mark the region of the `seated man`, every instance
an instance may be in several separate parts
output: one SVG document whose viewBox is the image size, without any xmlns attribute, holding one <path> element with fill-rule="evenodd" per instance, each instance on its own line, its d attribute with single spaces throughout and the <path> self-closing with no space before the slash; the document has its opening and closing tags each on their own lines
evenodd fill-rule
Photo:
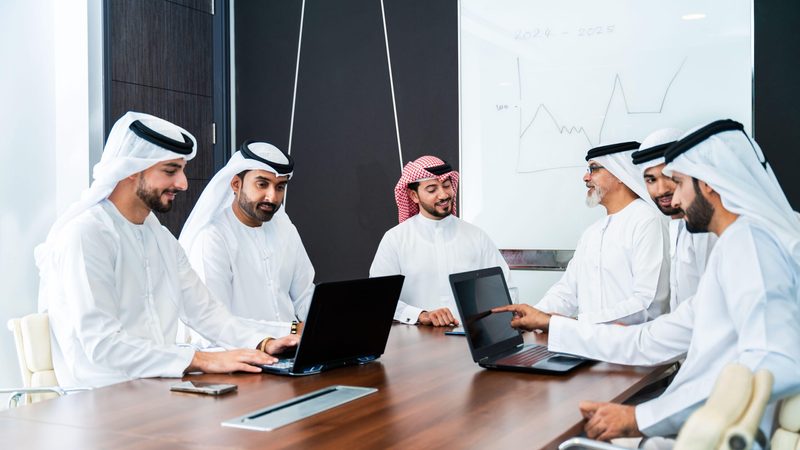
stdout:
<svg viewBox="0 0 800 450">
<path fill-rule="evenodd" d="M 500 253 L 485 232 L 455 216 L 455 201 L 458 185 L 458 173 L 442 160 L 432 156 L 423 156 L 405 166 L 395 189 L 395 194 L 399 215 L 399 224 L 386 232 L 380 243 L 370 270 L 370 277 L 403 274 L 405 279 L 394 319 L 403 323 L 442 326 L 458 323 L 455 302 L 449 282 L 449 274 L 490 267 L 500 266 L 508 279 L 508 266 Z"/>
<path fill-rule="evenodd" d="M 523 304 L 499 308 L 493 312 L 514 311 L 512 326 L 527 330 L 549 330 L 549 349 L 615 363 L 646 365 L 662 364 L 686 357 L 671 384 L 661 396 L 636 406 L 605 403 L 581 402 L 580 409 L 588 420 L 585 427 L 588 437 L 606 440 L 618 437 L 675 435 L 691 413 L 703 404 L 723 367 L 730 362 L 739 362 L 752 370 L 767 369 L 774 375 L 773 400 L 800 391 L 800 280 L 800 224 L 759 148 L 744 132 L 741 123 L 726 120 L 714 122 L 691 133 L 666 150 L 664 172 L 677 183 L 671 205 L 682 209 L 688 232 L 712 232 L 719 236 L 694 296 L 680 304 L 676 310 L 647 323 L 634 326 L 595 325 L 543 313 Z"/>
<path fill-rule="evenodd" d="M 663 214 L 670 217 L 669 228 L 670 257 L 671 261 L 670 272 L 670 311 L 674 311 L 680 303 L 694 295 L 700 278 L 706 266 L 708 256 L 717 238 L 713 233 L 687 233 L 682 210 L 671 205 L 675 184 L 672 179 L 663 174 L 662 170 L 665 165 L 663 152 L 683 134 L 678 129 L 663 129 L 652 133 L 644 140 L 639 150 L 632 154 L 633 161 L 643 172 L 643 181 L 652 200 Z"/>
<path fill-rule="evenodd" d="M 213 299 L 190 265 L 179 243 L 159 222 L 152 211 L 168 212 L 177 193 L 187 189 L 184 166 L 196 153 L 195 140 L 188 132 L 166 121 L 149 115 L 128 112 L 112 128 L 100 162 L 94 168 L 94 182 L 79 202 L 72 205 L 54 224 L 45 243 L 36 249 L 36 257 L 41 276 L 39 310 L 49 312 L 54 370 L 61 386 L 101 386 L 142 377 L 179 377 L 190 371 L 221 373 L 236 371 L 261 372 L 254 364 L 269 364 L 277 360 L 267 353 L 277 354 L 298 343 L 295 335 L 274 340 L 263 325 L 233 316 L 223 304 Z M 228 349 L 245 348 L 213 353 L 198 352 L 175 344 L 179 318 L 186 322 L 208 339 Z"/>
<path fill-rule="evenodd" d="M 594 223 L 584 231 L 577 245 L 575 253 L 561 279 L 553 285 L 536 305 L 539 310 L 577 318 L 590 323 L 608 323 L 636 324 L 651 320 L 667 310 L 669 297 L 669 269 L 667 231 L 665 220 L 652 203 L 641 181 L 641 175 L 630 162 L 630 154 L 640 146 L 635 141 L 593 148 L 587 153 L 588 170 L 583 180 L 588 188 L 586 202 L 589 207 L 602 205 L 608 214 Z"/>
<path fill-rule="evenodd" d="M 295 335 L 301 328 L 300 321 L 305 319 L 314 289 L 314 270 L 296 228 L 281 209 L 288 182 L 293 173 L 293 159 L 268 143 L 248 141 L 213 178 L 204 190 L 182 230 L 179 240 L 186 251 L 192 265 L 208 287 L 213 297 L 226 305 L 234 315 L 267 322 L 271 336 Z M 199 341 L 195 332 L 192 341 Z"/>
</svg>

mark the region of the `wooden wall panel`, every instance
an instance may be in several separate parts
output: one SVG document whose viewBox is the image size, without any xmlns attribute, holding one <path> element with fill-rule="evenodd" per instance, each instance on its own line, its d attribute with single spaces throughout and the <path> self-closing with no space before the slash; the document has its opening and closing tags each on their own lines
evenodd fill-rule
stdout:
<svg viewBox="0 0 800 450">
<path fill-rule="evenodd" d="M 200 179 L 209 179 L 215 174 L 212 143 L 212 98 L 194 95 L 113 81 L 112 88 L 111 116 L 114 121 L 130 110 L 151 114 L 174 123 L 186 129 L 194 135 L 198 142 L 198 153 L 187 167 L 187 176 Z"/>
<path fill-rule="evenodd" d="M 187 164 L 186 174 L 190 181 L 189 190 L 176 198 L 172 211 L 166 214 L 159 214 L 159 220 L 177 236 L 203 188 L 215 172 L 215 161 L 212 140 L 214 68 L 213 49 L 213 17 L 211 13 L 211 0 L 106 0 L 106 28 L 108 88 L 106 102 L 108 128 L 128 110 L 148 113 L 163 118 L 185 128 L 194 135 L 198 143 L 197 156 Z"/>
<path fill-rule="evenodd" d="M 181 5 L 200 11 L 211 14 L 212 10 L 212 4 L 214 0 L 167 0 L 176 4 Z"/>
<path fill-rule="evenodd" d="M 210 14 L 163 0 L 111 0 L 109 15 L 111 23 L 109 44 L 111 48 L 111 79 L 118 81 L 200 95 L 211 96 L 213 92 L 212 18 Z"/>
</svg>

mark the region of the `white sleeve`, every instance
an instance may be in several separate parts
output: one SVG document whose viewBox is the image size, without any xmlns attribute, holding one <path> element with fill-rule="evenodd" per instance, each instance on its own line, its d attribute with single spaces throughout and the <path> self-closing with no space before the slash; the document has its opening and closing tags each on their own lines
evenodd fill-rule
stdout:
<svg viewBox="0 0 800 450">
<path fill-rule="evenodd" d="M 733 247 L 730 255 L 725 255 L 734 261 L 753 261 L 750 267 L 734 264 L 725 264 L 720 278 L 725 281 L 723 287 L 726 303 L 737 332 L 737 344 L 738 362 L 748 366 L 751 370 L 768 369 L 774 374 L 773 396 L 782 396 L 800 390 L 800 318 L 800 292 L 798 288 L 797 276 L 792 267 L 793 262 L 783 257 L 774 241 L 755 230 L 751 252 L 748 245 Z"/>
<path fill-rule="evenodd" d="M 617 364 L 649 366 L 661 364 L 677 360 L 687 352 L 691 340 L 694 317 L 691 299 L 683 303 L 672 313 L 663 315 L 652 321 L 643 324 L 627 326 L 611 324 L 595 324 L 557 316 L 551 318 L 548 336 L 548 349 L 554 352 L 571 354 Z"/>
<path fill-rule="evenodd" d="M 294 233 L 296 244 L 294 249 L 296 261 L 292 280 L 289 291 L 289 295 L 292 300 L 297 317 L 302 321 L 306 320 L 315 287 L 314 282 L 315 271 L 297 231 L 295 229 Z"/>
<path fill-rule="evenodd" d="M 118 373 L 121 378 L 166 377 L 180 377 L 191 362 L 194 355 L 194 349 L 173 345 L 160 345 L 152 340 L 132 335 L 126 330 L 119 318 L 121 314 L 115 275 L 116 255 L 119 251 L 118 243 L 108 233 L 74 227 L 67 231 L 60 241 L 60 262 L 57 276 L 62 286 L 62 300 L 50 305 L 49 312 L 50 323 L 55 337 L 64 346 L 75 338 L 80 348 L 70 350 L 83 353 L 87 360 L 93 364 Z"/>
<path fill-rule="evenodd" d="M 654 217 L 635 227 L 632 249 L 631 269 L 633 277 L 633 291 L 629 297 L 618 302 L 612 307 L 596 312 L 583 312 L 578 315 L 579 319 L 588 321 L 592 323 L 604 323 L 616 321 L 638 313 L 647 312 L 653 302 L 657 300 L 665 302 L 664 310 L 668 309 L 669 295 L 668 291 L 670 262 L 666 227 L 660 217 Z M 660 311 L 650 313 L 647 317 L 652 318 L 661 315 Z M 660 294 L 667 294 L 661 299 L 655 298 Z M 661 285 L 663 290 L 658 291 Z"/>
<path fill-rule="evenodd" d="M 725 260 L 736 262 L 721 265 L 718 273 L 712 274 L 720 280 L 728 315 L 725 320 L 731 320 L 736 330 L 736 361 L 747 366 L 752 370 L 768 369 L 773 375 L 772 401 L 800 391 L 800 350 L 797 344 L 800 340 L 800 305 L 797 282 L 791 262 L 786 260 L 769 238 L 759 239 L 760 231 L 754 231 L 756 240 L 726 247 Z M 706 400 L 708 393 L 700 393 L 688 398 L 686 392 L 675 392 L 637 406 L 636 419 L 647 426 L 641 430 L 650 436 L 676 430 L 686 419 L 690 413 Z M 698 324 L 698 326 L 713 326 L 713 324 Z"/>
<path fill-rule="evenodd" d="M 377 250 L 369 272 L 370 277 L 378 277 L 402 274 L 397 251 L 394 247 L 391 236 L 387 233 L 383 237 Z M 412 325 L 417 323 L 419 316 L 423 310 L 414 306 L 405 303 L 401 298 L 398 302 L 394 316 L 394 320 L 407 324 Z"/>
<path fill-rule="evenodd" d="M 543 297 L 534 307 L 542 311 L 553 314 L 558 314 L 570 317 L 574 317 L 578 315 L 578 300 L 577 296 L 578 288 L 577 283 L 578 272 L 584 256 L 583 240 L 585 236 L 582 236 L 576 247 L 576 251 L 567 266 L 566 270 L 562 276 L 546 293 Z"/>
</svg>

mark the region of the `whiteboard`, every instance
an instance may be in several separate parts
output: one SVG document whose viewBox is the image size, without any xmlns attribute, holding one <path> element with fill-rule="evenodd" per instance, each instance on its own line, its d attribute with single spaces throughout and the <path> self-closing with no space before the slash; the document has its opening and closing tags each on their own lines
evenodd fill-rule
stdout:
<svg viewBox="0 0 800 450">
<path fill-rule="evenodd" d="M 606 213 L 602 207 L 590 209 L 584 203 L 586 189 L 581 179 L 586 169 L 585 154 L 592 146 L 641 139 L 654 130 L 667 127 L 685 129 L 717 119 L 730 118 L 743 123 L 749 134 L 752 121 L 752 2 L 740 0 L 672 0 L 652 1 L 630 0 L 460 0 L 460 11 L 461 217 L 487 231 L 500 249 L 573 249 L 584 228 Z"/>
</svg>

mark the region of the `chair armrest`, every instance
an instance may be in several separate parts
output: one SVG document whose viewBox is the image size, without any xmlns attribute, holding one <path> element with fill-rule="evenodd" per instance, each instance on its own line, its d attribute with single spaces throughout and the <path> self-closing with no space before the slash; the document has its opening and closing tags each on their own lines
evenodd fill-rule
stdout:
<svg viewBox="0 0 800 450">
<path fill-rule="evenodd" d="M 0 388 L 0 394 L 7 393 L 13 394 L 9 397 L 8 408 L 14 408 L 18 406 L 20 400 L 23 395 L 45 393 L 54 393 L 60 396 L 66 395 L 68 393 L 93 390 L 90 388 L 85 387 L 63 388 L 56 386 L 51 387 L 19 388 Z"/>
</svg>

